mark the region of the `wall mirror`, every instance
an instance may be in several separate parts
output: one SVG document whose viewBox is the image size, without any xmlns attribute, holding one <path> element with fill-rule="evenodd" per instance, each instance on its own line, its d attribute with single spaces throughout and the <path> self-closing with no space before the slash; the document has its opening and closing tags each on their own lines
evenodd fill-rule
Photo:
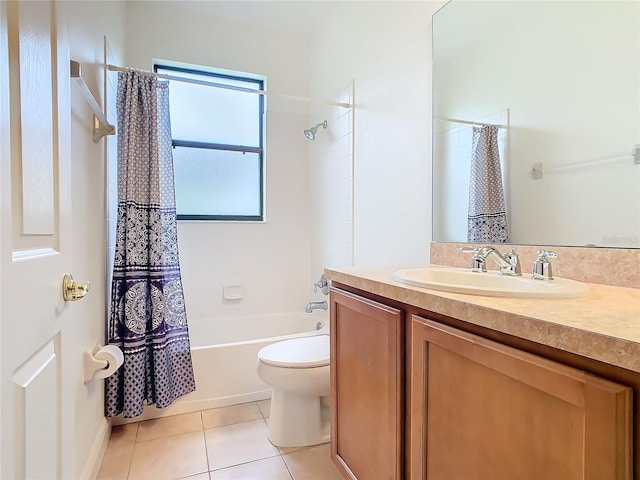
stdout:
<svg viewBox="0 0 640 480">
<path fill-rule="evenodd" d="M 512 2 L 451 0 L 433 16 L 433 209 L 434 242 L 467 242 L 470 189 L 470 164 L 474 156 L 473 129 L 480 124 L 498 125 L 498 143 L 509 243 L 522 244 L 640 248 L 640 3 L 628 1 L 557 2 L 531 1 Z M 476 201 L 477 188 L 470 197 Z"/>
</svg>

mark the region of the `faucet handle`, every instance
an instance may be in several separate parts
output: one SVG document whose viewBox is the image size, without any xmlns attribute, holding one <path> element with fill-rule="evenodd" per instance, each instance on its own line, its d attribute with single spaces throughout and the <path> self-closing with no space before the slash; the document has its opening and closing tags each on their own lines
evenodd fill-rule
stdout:
<svg viewBox="0 0 640 480">
<path fill-rule="evenodd" d="M 458 250 L 463 253 L 472 253 L 474 254 L 471 261 L 471 272 L 487 272 L 484 258 L 478 255 L 480 248 L 478 247 L 459 247 Z"/>
<path fill-rule="evenodd" d="M 551 263 L 549 262 L 549 258 L 556 258 L 560 255 L 553 251 L 548 251 L 540 248 L 537 252 L 538 258 L 534 261 L 533 266 L 533 270 L 532 279 L 545 280 L 553 280 L 552 267 Z"/>
<path fill-rule="evenodd" d="M 327 278 L 326 278 L 324 274 L 322 274 L 319 280 L 313 284 L 314 288 L 314 292 L 317 292 L 318 288 L 319 288 L 324 295 L 328 295 L 329 291 L 329 282 Z"/>
<path fill-rule="evenodd" d="M 506 258 L 505 259 L 510 263 L 510 267 L 509 275 L 516 276 L 521 276 L 521 265 L 519 257 L 516 252 L 515 248 L 512 248 L 502 255 Z"/>
</svg>

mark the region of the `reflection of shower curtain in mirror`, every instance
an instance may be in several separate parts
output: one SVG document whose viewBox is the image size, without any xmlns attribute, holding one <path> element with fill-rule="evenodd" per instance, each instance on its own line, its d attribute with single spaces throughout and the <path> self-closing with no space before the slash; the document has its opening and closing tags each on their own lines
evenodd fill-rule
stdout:
<svg viewBox="0 0 640 480">
<path fill-rule="evenodd" d="M 473 127 L 472 154 L 469 193 L 468 232 L 467 238 L 468 242 L 487 243 L 508 243 L 508 228 L 498 144 L 498 126 L 485 125 L 480 127 Z"/>
</svg>

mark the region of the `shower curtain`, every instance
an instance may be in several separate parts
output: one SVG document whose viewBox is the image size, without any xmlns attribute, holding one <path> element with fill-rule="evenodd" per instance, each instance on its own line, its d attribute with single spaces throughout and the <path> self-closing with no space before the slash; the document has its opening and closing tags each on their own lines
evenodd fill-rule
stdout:
<svg viewBox="0 0 640 480">
<path fill-rule="evenodd" d="M 118 75 L 118 214 L 110 316 L 108 323 L 108 343 L 119 346 L 124 354 L 124 365 L 105 381 L 105 413 L 108 418 L 122 413 L 126 419 L 142 414 L 144 403 L 161 408 L 169 406 L 176 398 L 195 390 L 185 307 L 178 256 L 175 199 L 169 111 L 168 85 L 152 73 L 128 70 Z"/>
<path fill-rule="evenodd" d="M 508 230 L 498 143 L 498 127 L 493 125 L 484 125 L 480 127 L 473 127 L 471 171 L 469 193 L 468 228 L 467 241 L 477 243 L 508 243 Z"/>
</svg>

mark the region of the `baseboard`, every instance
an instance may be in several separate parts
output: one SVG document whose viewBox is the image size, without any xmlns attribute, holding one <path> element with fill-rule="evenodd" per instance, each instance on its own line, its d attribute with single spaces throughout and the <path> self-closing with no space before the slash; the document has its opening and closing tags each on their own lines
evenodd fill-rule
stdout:
<svg viewBox="0 0 640 480">
<path fill-rule="evenodd" d="M 158 418 L 175 415 L 210 409 L 217 408 L 251 402 L 265 400 L 271 398 L 271 389 L 265 390 L 238 395 L 211 399 L 190 401 L 186 400 L 180 400 L 167 408 L 159 409 L 153 406 L 145 407 L 142 414 L 134 418 L 124 418 L 120 416 L 113 418 L 113 425 L 120 425 Z"/>
<path fill-rule="evenodd" d="M 86 461 L 81 473 L 80 479 L 85 480 L 94 480 L 96 479 L 110 438 L 111 428 L 110 422 L 103 418 L 102 417 L 97 431 Z"/>
</svg>

